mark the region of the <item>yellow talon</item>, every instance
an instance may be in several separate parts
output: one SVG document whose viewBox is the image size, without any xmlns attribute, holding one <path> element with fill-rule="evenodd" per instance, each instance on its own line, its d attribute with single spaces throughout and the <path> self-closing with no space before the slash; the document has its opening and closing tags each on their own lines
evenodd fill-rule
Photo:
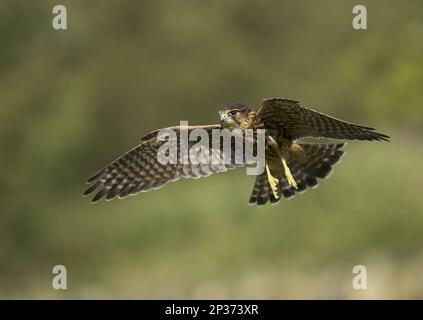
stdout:
<svg viewBox="0 0 423 320">
<path fill-rule="evenodd" d="M 294 189 L 298 189 L 298 187 L 296 182 L 285 160 L 285 159 L 282 158 L 282 163 L 284 167 L 285 175 L 290 186 L 296 188 Z"/>
<path fill-rule="evenodd" d="M 266 170 L 269 183 L 272 191 L 275 198 L 275 199 L 279 199 L 278 190 L 278 186 L 279 180 L 273 176 L 272 175 L 268 166 L 267 164 L 266 166 Z"/>
</svg>

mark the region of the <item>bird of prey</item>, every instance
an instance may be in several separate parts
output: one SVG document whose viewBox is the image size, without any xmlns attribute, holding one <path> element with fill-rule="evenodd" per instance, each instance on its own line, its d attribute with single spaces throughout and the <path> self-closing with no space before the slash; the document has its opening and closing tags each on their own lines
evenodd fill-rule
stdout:
<svg viewBox="0 0 423 320">
<path fill-rule="evenodd" d="M 278 202 L 282 197 L 289 198 L 310 188 L 318 187 L 318 178 L 326 178 L 332 170 L 332 166 L 339 162 L 344 153 L 343 148 L 348 140 L 380 140 L 390 141 L 386 134 L 377 133 L 374 128 L 349 123 L 313 110 L 304 106 L 298 101 L 282 98 L 268 98 L 263 100 L 260 109 L 256 111 L 242 104 L 227 104 L 220 112 L 220 124 L 188 127 L 189 132 L 197 128 L 202 128 L 210 135 L 212 130 L 221 128 L 234 129 L 265 129 L 265 171 L 255 177 L 255 183 L 249 200 L 250 204 L 263 205 L 269 202 L 273 204 Z M 89 178 L 85 196 L 95 192 L 92 202 L 98 202 L 103 196 L 107 200 L 122 198 L 161 187 L 169 182 L 184 178 L 196 178 L 208 176 L 213 173 L 222 172 L 238 167 L 231 163 L 217 166 L 186 162 L 185 163 L 163 164 L 157 160 L 157 151 L 164 142 L 158 139 L 158 129 L 144 136 L 138 145 Z M 175 131 L 179 139 L 181 126 L 169 127 Z M 188 148 L 192 148 L 193 142 L 189 142 Z"/>
</svg>

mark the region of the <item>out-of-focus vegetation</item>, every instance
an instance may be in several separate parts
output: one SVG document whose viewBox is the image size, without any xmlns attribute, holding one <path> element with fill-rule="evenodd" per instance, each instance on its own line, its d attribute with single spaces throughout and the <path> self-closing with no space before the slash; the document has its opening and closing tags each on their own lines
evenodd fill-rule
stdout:
<svg viewBox="0 0 423 320">
<path fill-rule="evenodd" d="M 354 31 L 351 26 L 353 1 L 252 1 L 248 0 L 186 1 L 136 1 L 122 0 L 100 1 L 61 1 L 68 9 L 68 31 L 55 31 L 51 26 L 53 1 L 1 0 L 0 5 L 0 124 L 1 128 L 0 215 L 0 298 L 423 298 L 423 181 L 421 177 L 423 102 L 423 1 L 360 1 L 368 9 L 368 31 Z M 300 100 L 322 111 L 347 120 L 373 126 L 392 136 L 392 143 L 358 143 L 347 146 L 348 153 L 329 181 L 322 181 L 319 188 L 274 206 L 259 208 L 246 205 L 254 179 L 242 170 L 195 181 L 181 181 L 159 190 L 128 199 L 91 205 L 88 199 L 80 197 L 87 177 L 135 144 L 140 137 L 151 130 L 187 120 L 192 124 L 217 123 L 219 106 L 229 102 L 240 102 L 257 106 L 263 97 L 283 96 Z M 68 272 L 68 291 L 56 291 L 51 288 L 52 268 L 58 264 L 66 265 Z M 366 265 L 368 274 L 368 291 L 356 291 L 351 287 L 353 265 Z"/>
</svg>

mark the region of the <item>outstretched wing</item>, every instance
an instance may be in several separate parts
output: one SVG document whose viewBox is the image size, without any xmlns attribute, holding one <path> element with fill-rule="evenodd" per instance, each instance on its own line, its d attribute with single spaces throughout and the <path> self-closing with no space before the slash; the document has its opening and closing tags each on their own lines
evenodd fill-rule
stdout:
<svg viewBox="0 0 423 320">
<path fill-rule="evenodd" d="M 159 158 L 159 150 L 161 146 L 170 140 L 162 141 L 158 137 L 160 130 L 153 131 L 142 138 L 137 146 L 89 178 L 87 184 L 90 184 L 84 193 L 84 196 L 96 192 L 92 202 L 96 202 L 105 197 L 107 201 L 117 197 L 122 198 L 142 192 L 160 188 L 169 182 L 177 180 L 181 178 L 196 178 L 205 177 L 217 172 L 223 172 L 241 165 L 234 162 L 236 158 L 232 157 L 228 162 L 225 157 L 226 156 L 222 151 L 223 145 L 221 142 L 219 150 L 212 145 L 212 133 L 213 129 L 221 129 L 220 125 L 208 125 L 210 126 L 192 127 L 186 127 L 188 135 L 195 129 L 204 129 L 208 137 L 209 159 L 219 160 L 221 161 L 208 161 L 201 157 L 208 154 L 199 151 L 196 147 L 200 138 L 196 141 L 190 141 L 186 144 L 188 152 L 184 160 L 180 157 L 181 139 L 181 126 L 162 129 L 174 131 L 177 144 L 177 159 L 171 159 L 174 161 L 163 165 Z M 234 150 L 236 141 L 232 138 L 231 145 L 231 156 L 235 154 Z M 188 157 L 192 152 L 196 153 L 198 157 Z M 211 158 L 213 154 L 216 158 Z"/>
<path fill-rule="evenodd" d="M 302 106 L 301 102 L 282 98 L 270 98 L 262 100 L 262 105 L 258 113 L 260 120 L 264 123 L 266 128 L 278 129 L 282 131 L 284 136 L 293 140 L 298 140 L 304 138 L 320 138 L 346 140 L 382 140 L 389 141 L 389 136 L 375 132 L 374 128 L 362 126 L 346 122 Z"/>
</svg>

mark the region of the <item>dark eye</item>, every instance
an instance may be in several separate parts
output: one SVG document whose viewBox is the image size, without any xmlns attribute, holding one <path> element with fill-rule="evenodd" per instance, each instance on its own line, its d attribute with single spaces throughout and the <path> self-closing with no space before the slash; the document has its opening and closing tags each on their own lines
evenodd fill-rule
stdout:
<svg viewBox="0 0 423 320">
<path fill-rule="evenodd" d="M 229 115 L 234 116 L 238 113 L 237 112 L 236 110 L 233 110 L 229 112 Z"/>
</svg>

